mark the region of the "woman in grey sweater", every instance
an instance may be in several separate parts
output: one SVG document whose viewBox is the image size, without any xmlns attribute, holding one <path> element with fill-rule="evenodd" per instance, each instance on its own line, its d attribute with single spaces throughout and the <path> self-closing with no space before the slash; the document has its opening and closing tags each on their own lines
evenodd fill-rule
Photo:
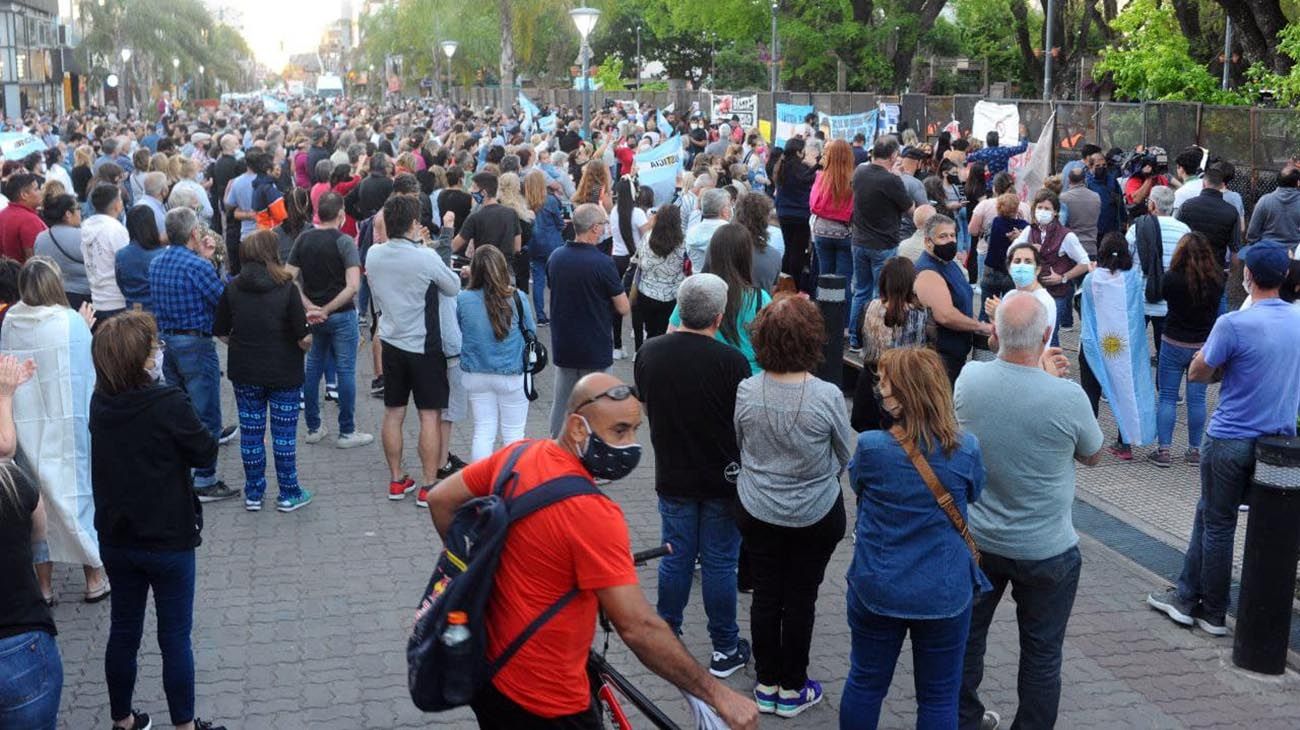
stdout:
<svg viewBox="0 0 1300 730">
<path fill-rule="evenodd" d="M 741 382 L 736 398 L 735 425 L 742 466 L 737 485 L 741 509 L 739 525 L 753 578 L 751 626 L 757 685 L 754 691 L 760 711 L 790 718 L 822 700 L 822 685 L 806 676 L 817 592 L 833 550 L 845 533 L 846 517 L 839 478 L 851 456 L 855 438 L 839 388 L 810 374 L 821 358 L 824 336 L 822 318 L 816 306 L 804 297 L 780 296 L 758 314 L 751 336 L 761 372 Z"/>
<path fill-rule="evenodd" d="M 82 218 L 79 204 L 74 196 L 69 193 L 45 197 L 41 215 L 49 228 L 38 235 L 34 243 L 34 254 L 51 258 L 59 265 L 63 280 L 63 286 L 71 307 L 76 310 L 84 303 L 90 301 L 90 288 L 82 258 L 81 237 L 81 227 Z"/>
</svg>

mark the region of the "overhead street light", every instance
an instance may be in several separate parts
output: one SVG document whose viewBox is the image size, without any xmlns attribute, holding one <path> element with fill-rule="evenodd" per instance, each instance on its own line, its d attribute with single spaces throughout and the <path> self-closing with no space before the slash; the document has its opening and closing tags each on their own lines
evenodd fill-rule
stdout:
<svg viewBox="0 0 1300 730">
<path fill-rule="evenodd" d="M 600 16 L 600 10 L 583 6 L 571 10 L 570 15 L 573 20 L 582 39 L 580 54 L 582 62 L 583 122 L 581 131 L 584 138 L 589 137 L 590 111 L 590 96 L 589 63 L 591 51 L 587 41 Z"/>
</svg>

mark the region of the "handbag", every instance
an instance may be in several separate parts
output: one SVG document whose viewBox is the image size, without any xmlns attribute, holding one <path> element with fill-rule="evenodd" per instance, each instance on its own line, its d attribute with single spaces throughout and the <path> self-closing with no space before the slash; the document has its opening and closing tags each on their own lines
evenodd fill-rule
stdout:
<svg viewBox="0 0 1300 730">
<path fill-rule="evenodd" d="M 527 329 L 524 325 L 523 314 L 524 310 L 520 293 L 516 290 L 514 297 L 519 320 L 519 329 L 524 340 L 523 361 L 524 389 L 528 401 L 535 401 L 539 395 L 535 387 L 534 376 L 545 368 L 548 363 L 548 353 L 546 347 L 536 338 L 535 333 Z"/>
<path fill-rule="evenodd" d="M 981 555 L 967 524 L 956 505 L 950 492 L 942 485 L 925 458 L 915 447 L 904 439 L 901 427 L 897 425 L 890 429 L 891 434 L 907 455 L 941 508 L 955 528 L 960 533 L 977 565 L 981 562 Z"/>
</svg>

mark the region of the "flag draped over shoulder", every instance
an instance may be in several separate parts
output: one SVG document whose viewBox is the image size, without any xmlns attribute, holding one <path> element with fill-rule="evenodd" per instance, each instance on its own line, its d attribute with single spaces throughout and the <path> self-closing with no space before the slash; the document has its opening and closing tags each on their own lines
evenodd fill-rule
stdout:
<svg viewBox="0 0 1300 730">
<path fill-rule="evenodd" d="M 1131 445 L 1146 444 L 1156 439 L 1155 393 L 1145 326 L 1143 284 L 1140 270 L 1135 267 L 1127 271 L 1096 270 L 1085 278 L 1082 291 L 1082 322 L 1081 341 L 1082 353 L 1108 400 L 1123 441 Z"/>
</svg>

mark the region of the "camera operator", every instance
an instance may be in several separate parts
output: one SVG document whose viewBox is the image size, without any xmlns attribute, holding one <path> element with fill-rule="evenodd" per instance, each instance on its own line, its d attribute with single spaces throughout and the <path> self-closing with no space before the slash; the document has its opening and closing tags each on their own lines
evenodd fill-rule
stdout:
<svg viewBox="0 0 1300 730">
<path fill-rule="evenodd" d="M 1146 213 L 1147 199 L 1152 188 L 1156 186 L 1168 186 L 1167 167 L 1167 152 L 1161 147 L 1144 148 L 1140 144 L 1135 150 L 1135 155 L 1126 167 L 1132 172 L 1124 187 L 1124 198 L 1131 220 Z"/>
</svg>

